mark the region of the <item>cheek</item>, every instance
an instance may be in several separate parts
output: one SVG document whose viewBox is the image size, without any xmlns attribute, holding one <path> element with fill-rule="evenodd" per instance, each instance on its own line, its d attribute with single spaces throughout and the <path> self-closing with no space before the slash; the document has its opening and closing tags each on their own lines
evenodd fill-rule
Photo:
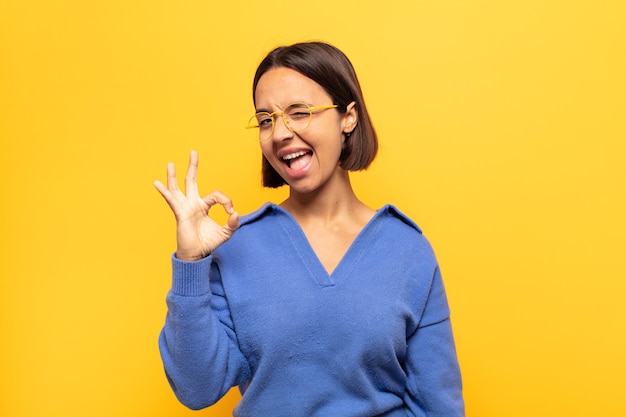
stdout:
<svg viewBox="0 0 626 417">
<path fill-rule="evenodd" d="M 260 144 L 261 150 L 263 154 L 263 155 L 274 169 L 277 170 L 279 165 L 280 165 L 280 161 L 277 160 L 274 155 L 273 150 L 271 143 L 271 141 L 268 141 L 268 142 Z"/>
<path fill-rule="evenodd" d="M 343 134 L 340 132 L 333 132 L 332 137 L 329 142 L 329 149 L 332 149 L 332 152 L 336 154 L 338 158 L 343 150 L 344 144 L 344 139 L 345 141 Z"/>
<path fill-rule="evenodd" d="M 340 150 L 343 146 L 344 138 L 343 132 L 339 124 L 334 124 L 327 126 L 321 126 L 317 129 L 313 129 L 309 128 L 310 132 L 308 130 L 302 135 L 310 134 L 311 140 L 315 140 L 318 146 L 321 146 L 327 149 L 334 149 L 339 148 Z"/>
<path fill-rule="evenodd" d="M 265 142 L 260 142 L 260 147 L 262 152 L 265 157 L 269 159 L 270 156 L 271 158 L 272 152 L 272 148 L 270 143 L 268 143 L 269 141 Z"/>
</svg>

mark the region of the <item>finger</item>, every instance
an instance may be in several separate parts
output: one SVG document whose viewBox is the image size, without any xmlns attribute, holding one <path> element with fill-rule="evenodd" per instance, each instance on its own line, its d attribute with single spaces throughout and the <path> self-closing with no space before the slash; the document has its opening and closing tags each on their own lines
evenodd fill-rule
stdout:
<svg viewBox="0 0 626 417">
<path fill-rule="evenodd" d="M 167 165 L 167 188 L 172 192 L 174 192 L 178 190 L 178 185 L 176 177 L 176 172 L 175 167 L 173 163 L 169 162 Z"/>
<path fill-rule="evenodd" d="M 226 213 L 231 214 L 234 212 L 234 207 L 231 199 L 219 191 L 216 190 L 202 198 L 210 207 L 216 204 L 219 204 L 223 206 Z"/>
<path fill-rule="evenodd" d="M 187 172 L 185 179 L 185 191 L 187 195 L 192 194 L 197 195 L 198 193 L 197 179 L 198 165 L 198 155 L 196 151 L 192 150 L 190 153 L 190 157 Z"/>
<path fill-rule="evenodd" d="M 161 195 L 163 195 L 167 192 L 168 192 L 167 188 L 159 181 L 157 180 L 153 182 L 153 184 L 158 191 L 159 191 Z"/>
<path fill-rule="evenodd" d="M 170 191 L 166 188 L 164 184 L 157 180 L 152 183 L 166 201 L 168 205 L 172 208 L 172 195 Z"/>
<path fill-rule="evenodd" d="M 227 221 L 226 227 L 229 229 L 231 235 L 236 229 L 238 229 L 240 225 L 239 216 L 237 212 L 232 212 L 229 217 Z"/>
</svg>

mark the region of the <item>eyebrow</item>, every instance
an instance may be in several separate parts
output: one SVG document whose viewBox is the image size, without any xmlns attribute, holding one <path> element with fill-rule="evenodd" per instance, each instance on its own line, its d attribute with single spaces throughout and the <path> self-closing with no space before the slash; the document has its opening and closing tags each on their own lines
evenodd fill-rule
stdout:
<svg viewBox="0 0 626 417">
<path fill-rule="evenodd" d="M 268 113 L 270 114 L 275 113 L 270 110 L 262 108 L 255 110 L 255 114 L 262 113 Z M 313 105 L 307 102 L 303 101 L 297 101 L 295 102 L 289 103 L 285 108 L 291 105 L 301 103 L 308 105 L 310 107 L 314 107 Z M 278 110 L 276 111 L 281 111 L 285 109 L 283 108 L 283 109 Z"/>
</svg>

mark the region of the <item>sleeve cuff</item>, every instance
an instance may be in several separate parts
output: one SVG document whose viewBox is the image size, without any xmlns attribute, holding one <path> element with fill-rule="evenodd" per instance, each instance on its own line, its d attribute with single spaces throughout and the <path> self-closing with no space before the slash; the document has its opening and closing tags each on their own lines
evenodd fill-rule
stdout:
<svg viewBox="0 0 626 417">
<path fill-rule="evenodd" d="M 196 296 L 205 294 L 210 291 L 209 272 L 211 261 L 211 256 L 193 262 L 183 261 L 179 259 L 173 253 L 172 258 L 172 287 L 171 291 L 179 295 L 188 296 Z"/>
</svg>

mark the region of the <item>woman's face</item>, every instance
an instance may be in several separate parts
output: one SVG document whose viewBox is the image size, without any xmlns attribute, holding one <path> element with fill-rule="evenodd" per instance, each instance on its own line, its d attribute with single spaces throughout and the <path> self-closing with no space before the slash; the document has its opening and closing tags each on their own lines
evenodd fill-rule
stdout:
<svg viewBox="0 0 626 417">
<path fill-rule="evenodd" d="M 280 114 L 275 115 L 274 131 L 271 139 L 261 142 L 261 149 L 266 159 L 291 188 L 292 191 L 303 193 L 314 191 L 326 184 L 331 179 L 346 173 L 338 165 L 344 139 L 344 132 L 350 132 L 356 123 L 356 111 L 352 103 L 345 114 L 340 113 L 334 108 L 313 113 L 310 126 L 304 131 L 295 134 L 286 127 Z M 259 80 L 255 92 L 256 112 L 265 111 L 271 113 L 283 110 L 289 105 L 296 102 L 302 102 L 312 106 L 334 105 L 332 99 L 321 86 L 311 79 L 294 70 L 282 66 L 268 70 Z"/>
</svg>

